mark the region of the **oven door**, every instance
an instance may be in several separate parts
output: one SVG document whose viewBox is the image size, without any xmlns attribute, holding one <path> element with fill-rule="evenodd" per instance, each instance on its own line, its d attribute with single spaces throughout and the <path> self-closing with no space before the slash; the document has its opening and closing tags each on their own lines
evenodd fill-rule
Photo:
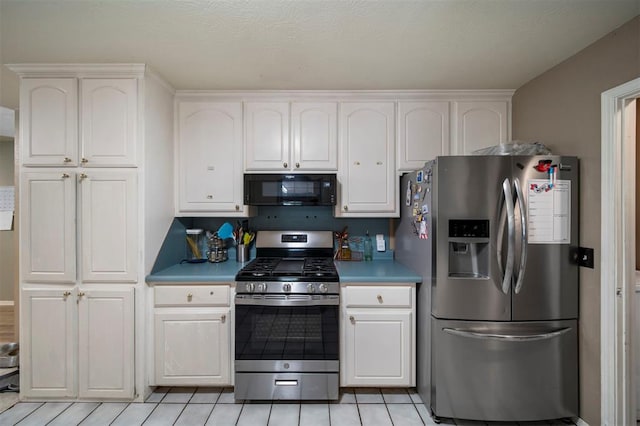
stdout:
<svg viewBox="0 0 640 426">
<path fill-rule="evenodd" d="M 339 295 L 308 295 L 284 294 L 273 295 L 237 294 L 235 301 L 235 366 L 237 372 L 281 371 L 286 372 L 317 372 L 338 371 L 339 337 Z"/>
</svg>

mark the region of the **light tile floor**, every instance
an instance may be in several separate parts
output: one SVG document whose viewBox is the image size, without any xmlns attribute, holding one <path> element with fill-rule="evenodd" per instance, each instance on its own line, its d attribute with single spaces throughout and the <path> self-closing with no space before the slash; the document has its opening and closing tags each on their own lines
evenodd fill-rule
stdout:
<svg viewBox="0 0 640 426">
<path fill-rule="evenodd" d="M 38 426 L 45 425 L 69 426 L 117 425 L 127 426 L 142 425 L 181 425 L 188 426 L 209 425 L 224 426 L 231 425 L 246 426 L 405 426 L 436 425 L 414 389 L 372 389 L 368 388 L 342 389 L 340 399 L 334 402 L 264 402 L 260 403 L 235 401 L 232 388 L 172 388 L 160 387 L 143 403 L 113 403 L 53 402 L 41 403 L 25 402 L 19 403 L 0 414 L 0 425 Z M 442 425 L 487 425 L 487 423 L 444 419 Z M 519 425 L 565 425 L 566 422 L 524 422 Z M 499 423 L 504 426 L 510 423 Z"/>
</svg>

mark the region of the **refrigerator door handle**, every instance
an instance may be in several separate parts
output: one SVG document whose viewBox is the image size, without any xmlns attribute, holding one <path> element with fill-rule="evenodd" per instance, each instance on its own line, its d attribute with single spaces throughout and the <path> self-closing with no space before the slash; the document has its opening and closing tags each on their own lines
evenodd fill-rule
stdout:
<svg viewBox="0 0 640 426">
<path fill-rule="evenodd" d="M 527 225 L 527 210 L 523 194 L 521 189 L 519 180 L 515 177 L 514 182 L 514 186 L 518 203 L 520 209 L 521 231 L 521 249 L 520 264 L 514 292 L 518 294 L 521 290 L 523 284 L 527 257 L 527 236 L 528 232 Z"/>
<path fill-rule="evenodd" d="M 557 337 L 570 331 L 572 329 L 568 327 L 549 332 L 524 335 L 520 335 L 498 334 L 452 328 L 443 328 L 442 330 L 447 333 L 456 336 L 486 340 L 493 340 L 515 342 L 527 342 L 545 340 Z"/>
<path fill-rule="evenodd" d="M 507 249 L 507 256 L 501 289 L 504 294 L 508 294 L 510 289 L 513 272 L 515 237 L 515 219 L 514 204 L 511 191 L 511 187 L 508 177 L 503 182 L 502 187 L 504 195 L 504 205 L 506 205 L 507 215 L 507 236 L 508 240 Z M 502 242 L 503 228 L 502 222 L 498 232 L 497 257 L 499 267 L 502 269 Z"/>
</svg>

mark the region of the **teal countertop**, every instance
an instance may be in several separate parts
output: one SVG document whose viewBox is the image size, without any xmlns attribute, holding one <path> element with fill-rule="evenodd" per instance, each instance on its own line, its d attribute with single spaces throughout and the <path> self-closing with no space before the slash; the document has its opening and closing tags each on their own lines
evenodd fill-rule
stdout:
<svg viewBox="0 0 640 426">
<path fill-rule="evenodd" d="M 335 263 L 340 279 L 340 283 L 369 282 L 391 282 L 414 283 L 420 283 L 423 279 L 411 270 L 395 261 L 391 260 L 375 260 L 370 262 L 360 261 L 336 261 Z"/>
<path fill-rule="evenodd" d="M 197 283 L 220 282 L 233 282 L 236 274 L 245 264 L 231 260 L 220 263 L 211 263 L 207 262 L 196 264 L 184 263 L 171 266 L 146 277 L 146 283 L 152 284 Z M 336 261 L 335 263 L 340 277 L 340 281 L 345 283 L 362 282 L 385 282 L 420 283 L 422 278 L 406 267 L 392 260 L 376 260 L 369 262 L 360 261 L 356 262 Z"/>
</svg>

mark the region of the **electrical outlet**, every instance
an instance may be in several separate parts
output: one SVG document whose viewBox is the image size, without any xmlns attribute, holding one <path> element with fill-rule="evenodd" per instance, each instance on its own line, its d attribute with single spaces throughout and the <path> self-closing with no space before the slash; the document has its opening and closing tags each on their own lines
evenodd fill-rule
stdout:
<svg viewBox="0 0 640 426">
<path fill-rule="evenodd" d="M 584 267 L 594 269 L 594 248 L 578 247 L 578 265 Z"/>
</svg>

